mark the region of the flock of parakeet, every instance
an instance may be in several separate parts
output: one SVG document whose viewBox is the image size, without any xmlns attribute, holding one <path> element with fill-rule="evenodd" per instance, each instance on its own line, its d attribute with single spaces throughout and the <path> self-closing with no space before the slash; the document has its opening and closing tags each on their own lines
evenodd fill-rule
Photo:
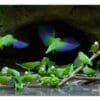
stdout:
<svg viewBox="0 0 100 100">
<path fill-rule="evenodd" d="M 47 51 L 46 49 L 45 54 L 47 54 L 53 51 L 60 52 L 65 52 L 70 51 L 74 49 L 75 49 L 80 46 L 79 42 L 72 37 L 69 37 L 61 39 L 60 37 L 56 37 L 57 35 L 56 29 L 55 31 L 53 28 L 46 27 L 48 26 L 44 27 L 46 26 L 42 26 L 38 28 L 38 33 L 41 40 L 46 47 L 47 45 Z M 1 36 L 0 39 L 0 46 L 1 50 L 4 46 L 6 47 L 13 46 L 15 48 L 20 49 L 25 48 L 29 46 L 29 43 L 26 42 L 15 38 L 12 34 L 7 34 L 9 35 Z M 33 46 L 34 48 L 34 45 Z"/>
<path fill-rule="evenodd" d="M 15 89 L 23 89 L 24 84 L 27 82 L 38 82 L 42 84 L 46 84 L 50 86 L 54 86 L 58 85 L 61 80 L 62 79 L 67 75 L 69 75 L 77 68 L 83 64 L 84 65 L 85 65 L 82 71 L 83 71 L 83 74 L 89 75 L 93 75 L 97 72 L 93 69 L 89 67 L 93 65 L 93 64 L 89 57 L 87 55 L 80 51 L 78 54 L 77 58 L 75 59 L 73 65 L 72 63 L 63 65 L 58 65 L 54 62 L 49 59 L 49 57 L 43 57 L 41 61 L 40 60 L 38 61 L 29 62 L 21 63 L 16 63 L 17 66 L 19 66 L 24 69 L 28 71 L 24 73 L 26 74 L 20 75 L 22 74 L 18 71 L 14 69 L 7 67 L 3 67 L 1 70 L 0 75 L 1 73 L 0 79 L 0 83 L 4 84 L 12 81 L 12 78 L 15 82 Z M 40 38 L 40 39 L 47 48 L 47 49 L 45 52 L 45 54 L 47 54 L 54 51 L 59 52 L 67 52 L 76 49 L 80 46 L 80 44 L 74 37 L 70 37 L 62 38 L 58 37 L 57 38 L 58 34 L 55 29 L 45 26 L 41 26 L 43 27 L 38 27 L 38 34 Z M 12 46 L 14 48 L 21 49 L 26 48 L 31 44 L 16 38 L 11 34 L 6 34 L 8 35 L 2 36 L 0 38 L 0 49 L 3 49 L 3 47 L 8 47 Z M 96 41 L 91 47 L 89 52 L 96 53 L 99 49 L 100 47 L 98 42 Z M 34 49 L 34 44 L 33 47 Z M 100 63 L 99 61 L 98 64 Z"/>
</svg>

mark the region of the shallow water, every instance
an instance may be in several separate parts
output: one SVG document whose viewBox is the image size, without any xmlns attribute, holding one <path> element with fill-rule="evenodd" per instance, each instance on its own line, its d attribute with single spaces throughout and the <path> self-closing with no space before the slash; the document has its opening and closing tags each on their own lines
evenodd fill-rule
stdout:
<svg viewBox="0 0 100 100">
<path fill-rule="evenodd" d="M 74 85 L 66 86 L 62 88 L 29 88 L 25 87 L 22 91 L 22 92 L 19 93 L 14 91 L 14 89 L 2 89 L 4 88 L 0 89 L 0 95 L 3 96 L 99 96 L 100 94 L 100 87 L 99 89 L 100 85 L 100 84 L 91 84 L 93 85 L 88 85 L 82 86 L 76 85 L 78 86 Z"/>
</svg>

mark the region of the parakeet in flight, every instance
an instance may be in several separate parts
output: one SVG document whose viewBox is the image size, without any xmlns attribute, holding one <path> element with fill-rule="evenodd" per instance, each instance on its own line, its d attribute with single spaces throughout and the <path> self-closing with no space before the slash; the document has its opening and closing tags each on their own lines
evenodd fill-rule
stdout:
<svg viewBox="0 0 100 100">
<path fill-rule="evenodd" d="M 56 37 L 56 33 L 57 34 L 55 30 L 49 27 L 39 27 L 38 30 L 39 35 L 41 39 L 44 44 L 44 45 L 48 47 L 45 53 L 46 54 L 47 54 L 53 51 L 61 52 L 65 52 L 70 51 L 74 49 L 75 49 L 80 46 L 79 42 L 75 40 L 75 39 L 71 37 L 63 38 L 63 39 L 59 37 Z"/>
<path fill-rule="evenodd" d="M 0 48 L 1 48 L 5 47 L 3 46 L 8 47 L 12 45 L 14 48 L 18 48 L 19 49 L 27 47 L 29 44 L 25 42 L 20 40 L 13 37 L 13 35 L 9 34 L 8 34 L 4 36 L 0 36 Z"/>
</svg>

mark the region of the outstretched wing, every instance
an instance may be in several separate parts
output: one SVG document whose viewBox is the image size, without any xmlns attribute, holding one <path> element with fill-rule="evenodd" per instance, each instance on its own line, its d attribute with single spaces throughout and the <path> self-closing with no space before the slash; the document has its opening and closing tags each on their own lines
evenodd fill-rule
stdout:
<svg viewBox="0 0 100 100">
<path fill-rule="evenodd" d="M 55 30 L 50 27 L 44 27 L 42 26 L 38 28 L 38 32 L 41 39 L 43 43 L 47 46 L 51 44 L 55 38 L 55 34 L 56 34 Z"/>
<path fill-rule="evenodd" d="M 63 45 L 59 45 L 61 46 L 56 50 L 60 52 L 65 52 L 70 51 L 79 47 L 80 45 L 78 41 L 77 41 L 73 38 L 66 38 L 64 39 L 63 40 Z"/>
<path fill-rule="evenodd" d="M 16 48 L 20 49 L 23 48 L 27 48 L 25 47 L 29 46 L 29 44 L 23 41 L 16 39 L 14 39 L 13 47 Z"/>
</svg>

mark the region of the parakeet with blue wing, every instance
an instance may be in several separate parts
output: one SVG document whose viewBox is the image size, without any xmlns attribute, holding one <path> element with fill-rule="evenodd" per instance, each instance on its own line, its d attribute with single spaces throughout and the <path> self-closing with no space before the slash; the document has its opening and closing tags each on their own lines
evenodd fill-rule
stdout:
<svg viewBox="0 0 100 100">
<path fill-rule="evenodd" d="M 45 53 L 46 54 L 47 54 L 53 51 L 62 52 L 67 52 L 77 48 L 81 45 L 80 44 L 77 40 L 72 37 L 69 37 L 61 39 L 62 38 L 56 37 L 57 33 L 56 32 L 53 28 L 41 26 L 41 27 L 38 28 L 38 32 L 41 39 L 44 44 L 44 45 L 48 47 Z"/>
<path fill-rule="evenodd" d="M 13 47 L 18 49 L 27 48 L 25 47 L 29 46 L 29 44 L 21 40 L 14 38 L 12 34 L 8 34 L 4 36 L 1 36 L 0 39 L 0 49 L 1 49 L 5 46 L 6 47 L 13 46 Z"/>
</svg>

